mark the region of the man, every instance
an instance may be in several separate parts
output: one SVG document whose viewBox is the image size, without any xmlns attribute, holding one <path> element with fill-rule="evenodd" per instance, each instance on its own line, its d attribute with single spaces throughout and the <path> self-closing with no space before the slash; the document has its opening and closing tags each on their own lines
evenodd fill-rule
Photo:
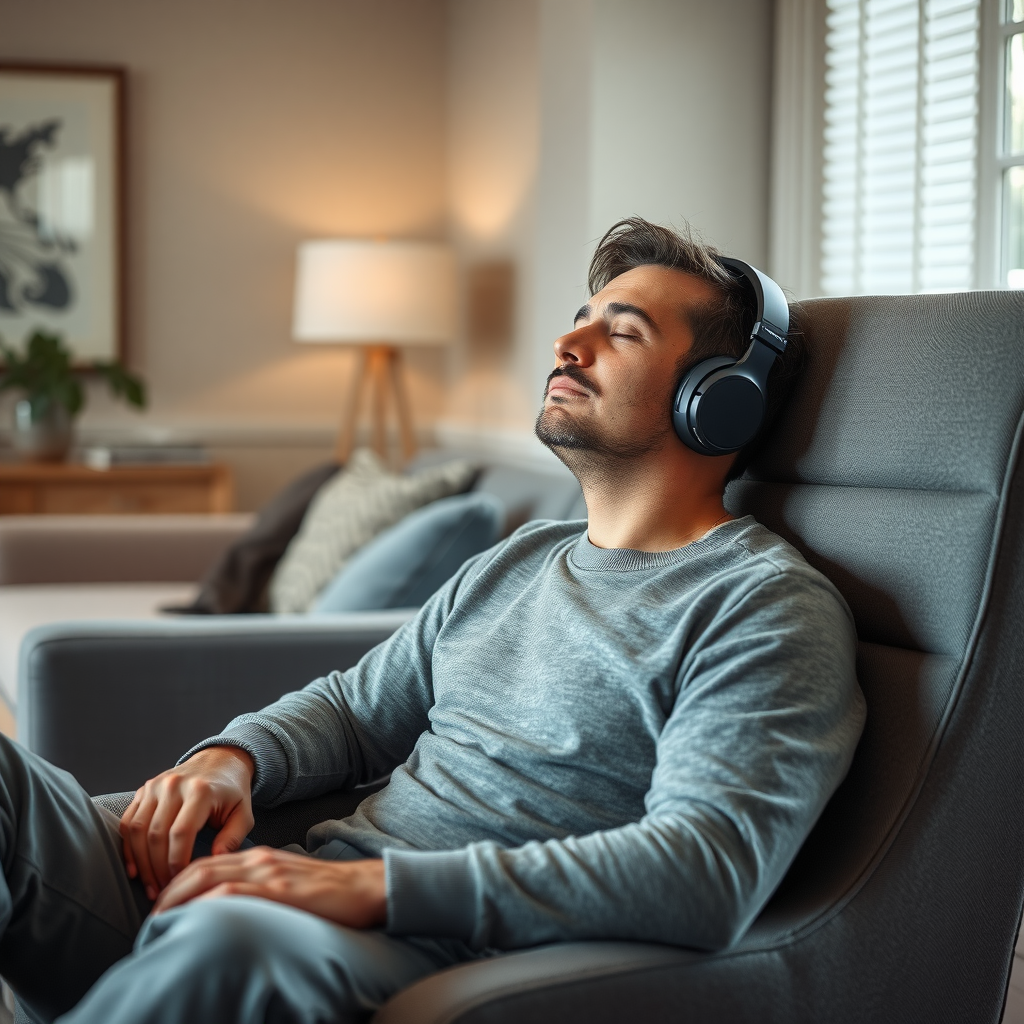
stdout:
<svg viewBox="0 0 1024 1024">
<path fill-rule="evenodd" d="M 333 673 L 256 714 L 242 716 L 139 791 L 117 830 L 67 778 L 11 746 L 3 745 L 0 835 L 5 880 L 0 969 L 35 1013 L 74 1022 L 330 1021 L 359 1019 L 418 977 L 460 961 L 542 943 L 587 938 L 649 940 L 706 949 L 723 948 L 742 934 L 769 897 L 849 765 L 865 712 L 854 674 L 854 629 L 843 599 L 792 548 L 748 517 L 734 520 L 722 505 L 723 489 L 738 457 L 698 455 L 675 437 L 670 414 L 675 386 L 689 367 L 710 355 L 742 355 L 754 315 L 742 282 L 724 270 L 710 247 L 634 218 L 616 225 L 602 240 L 591 267 L 592 298 L 560 340 L 535 431 L 581 480 L 589 523 L 531 523 L 466 565 L 406 626 L 345 674 Z M 307 850 L 240 849 L 253 821 L 251 809 L 368 782 L 391 773 L 390 783 L 348 818 L 313 828 Z M 793 343 L 769 380 L 769 412 L 778 408 L 792 373 Z M 217 830 L 210 857 L 191 860 L 197 832 L 208 823 Z"/>
</svg>

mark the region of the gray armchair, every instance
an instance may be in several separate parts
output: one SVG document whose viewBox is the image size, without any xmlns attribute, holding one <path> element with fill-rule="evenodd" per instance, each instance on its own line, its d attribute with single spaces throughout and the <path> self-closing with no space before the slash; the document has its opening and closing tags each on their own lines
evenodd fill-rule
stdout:
<svg viewBox="0 0 1024 1024">
<path fill-rule="evenodd" d="M 995 1022 L 1000 1019 L 1024 897 L 1024 487 L 1019 466 L 1024 395 L 1024 294 L 973 293 L 956 295 L 815 300 L 799 307 L 812 359 L 798 394 L 750 472 L 728 491 L 730 509 L 751 513 L 798 545 L 841 589 L 855 613 L 860 639 L 858 672 L 869 706 L 866 730 L 852 768 L 765 912 L 737 945 L 716 955 L 634 943 L 574 943 L 525 951 L 447 970 L 405 989 L 376 1015 L 380 1024 L 459 1024 L 533 1021 L 752 1022 Z M 323 797 L 312 809 L 293 804 L 287 828 L 298 831 L 329 814 Z"/>
</svg>

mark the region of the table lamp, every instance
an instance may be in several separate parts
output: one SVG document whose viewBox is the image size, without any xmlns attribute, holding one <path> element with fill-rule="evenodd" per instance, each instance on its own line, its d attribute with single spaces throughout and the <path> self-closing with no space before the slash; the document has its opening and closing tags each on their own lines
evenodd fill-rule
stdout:
<svg viewBox="0 0 1024 1024">
<path fill-rule="evenodd" d="M 399 426 L 403 455 L 408 460 L 417 450 L 403 373 L 402 350 L 403 346 L 449 344 L 455 331 L 455 259 L 450 247 L 435 243 L 336 239 L 305 242 L 298 247 L 293 336 L 299 342 L 359 345 L 359 362 L 337 441 L 337 460 L 346 462 L 353 448 L 364 392 L 371 390 L 373 448 L 387 459 L 387 407 L 390 393 Z"/>
</svg>

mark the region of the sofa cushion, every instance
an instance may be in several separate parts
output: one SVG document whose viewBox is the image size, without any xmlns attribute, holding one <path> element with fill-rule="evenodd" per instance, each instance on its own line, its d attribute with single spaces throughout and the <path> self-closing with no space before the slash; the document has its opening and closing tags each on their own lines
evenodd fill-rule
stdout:
<svg viewBox="0 0 1024 1024">
<path fill-rule="evenodd" d="M 474 487 L 475 492 L 489 494 L 499 499 L 506 508 L 505 534 L 508 535 L 528 520 L 541 519 L 565 520 L 578 517 L 573 513 L 582 497 L 580 485 L 568 471 L 540 469 L 535 470 L 511 465 L 497 464 L 484 469 Z"/>
<path fill-rule="evenodd" d="M 250 529 L 223 554 L 203 580 L 198 594 L 191 605 L 165 609 L 185 614 L 207 614 L 250 613 L 264 610 L 266 587 L 276 566 L 299 528 L 309 505 L 324 483 L 336 475 L 340 467 L 337 463 L 331 462 L 316 467 L 294 481 L 265 506 Z"/>
<path fill-rule="evenodd" d="M 465 561 L 496 543 L 500 537 L 504 520 L 504 506 L 495 497 L 484 494 L 472 493 L 437 500 L 411 513 L 395 525 L 384 531 L 355 554 L 318 597 L 311 610 L 318 612 L 375 610 L 420 606 L 459 569 Z"/>
<path fill-rule="evenodd" d="M 356 551 L 383 530 L 425 503 L 469 489 L 477 474 L 477 467 L 469 460 L 455 460 L 408 475 L 393 474 L 370 450 L 358 449 L 352 456 L 344 471 L 324 485 L 310 504 L 299 531 L 288 546 L 271 579 L 269 592 L 271 610 L 277 613 L 300 613 L 308 610 L 319 593 Z"/>
</svg>

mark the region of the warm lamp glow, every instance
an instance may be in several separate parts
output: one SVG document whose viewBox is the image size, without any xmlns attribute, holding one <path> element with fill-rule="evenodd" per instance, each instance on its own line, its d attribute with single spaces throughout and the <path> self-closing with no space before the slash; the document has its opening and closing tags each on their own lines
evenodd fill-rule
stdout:
<svg viewBox="0 0 1024 1024">
<path fill-rule="evenodd" d="M 446 245 L 414 242 L 380 242 L 349 240 L 319 240 L 299 245 L 293 328 L 293 338 L 306 342 L 344 342 L 397 345 L 449 343 L 455 331 L 455 260 L 452 252 Z"/>
</svg>

